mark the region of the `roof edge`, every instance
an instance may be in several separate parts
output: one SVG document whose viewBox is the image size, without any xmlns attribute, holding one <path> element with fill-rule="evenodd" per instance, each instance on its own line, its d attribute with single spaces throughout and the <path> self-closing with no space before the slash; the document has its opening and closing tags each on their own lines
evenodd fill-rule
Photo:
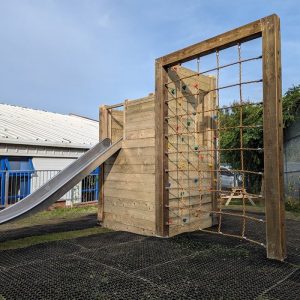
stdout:
<svg viewBox="0 0 300 300">
<path fill-rule="evenodd" d="M 3 144 L 11 144 L 20 145 L 37 146 L 44 147 L 63 148 L 70 148 L 85 149 L 89 149 L 94 146 L 94 144 L 88 145 L 90 144 L 82 144 L 68 143 L 70 144 L 55 143 L 39 142 L 24 140 L 4 139 L 0 139 L 0 143 Z"/>
</svg>

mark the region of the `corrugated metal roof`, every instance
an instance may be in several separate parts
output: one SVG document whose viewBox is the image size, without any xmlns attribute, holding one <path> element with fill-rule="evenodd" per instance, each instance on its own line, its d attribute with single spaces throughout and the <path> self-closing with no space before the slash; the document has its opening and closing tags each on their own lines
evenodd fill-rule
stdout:
<svg viewBox="0 0 300 300">
<path fill-rule="evenodd" d="M 97 121 L 74 115 L 66 115 L 39 110 L 4 104 L 0 104 L 0 142 L 5 143 L 31 145 L 76 148 L 89 148 L 98 142 L 99 123 Z"/>
</svg>

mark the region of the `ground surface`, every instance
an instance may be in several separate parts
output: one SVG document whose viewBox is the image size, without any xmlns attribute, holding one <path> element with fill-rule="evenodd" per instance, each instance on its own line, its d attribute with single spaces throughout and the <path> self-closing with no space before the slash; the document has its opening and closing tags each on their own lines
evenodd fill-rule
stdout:
<svg viewBox="0 0 300 300">
<path fill-rule="evenodd" d="M 0 251 L 0 299 L 196 299 L 300 299 L 300 222 L 288 219 L 287 226 L 289 255 L 285 263 L 265 259 L 265 249 L 258 245 L 232 238 L 200 232 L 185 234 L 169 239 L 146 237 L 123 232 L 110 232 L 67 240 L 50 242 L 19 249 Z M 10 231 L 0 232 L 2 242 L 18 237 L 23 238 L 33 234 L 83 229 L 96 226 L 96 215 L 89 215 L 66 222 L 44 225 L 39 225 L 25 229 L 17 228 Z M 254 238 L 262 239 L 264 232 L 250 223 L 249 230 Z M 237 223 L 227 223 L 224 219 L 224 230 L 237 230 L 241 226 Z"/>
</svg>

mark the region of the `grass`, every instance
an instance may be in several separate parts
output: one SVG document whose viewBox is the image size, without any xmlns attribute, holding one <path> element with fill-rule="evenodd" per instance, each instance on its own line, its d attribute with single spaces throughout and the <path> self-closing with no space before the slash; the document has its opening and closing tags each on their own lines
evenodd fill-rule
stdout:
<svg viewBox="0 0 300 300">
<path fill-rule="evenodd" d="M 51 210 L 44 211 L 29 217 L 11 223 L 5 224 L 0 226 L 0 231 L 10 230 L 15 229 L 31 226 L 38 225 L 51 224 L 55 224 L 63 221 L 75 219 L 83 216 L 97 213 L 98 207 L 96 206 L 82 206 L 84 207 L 64 208 L 58 208 Z"/>
<path fill-rule="evenodd" d="M 33 216 L 19 221 L 3 225 L 0 226 L 0 231 L 10 230 L 38 225 L 54 224 L 86 216 L 92 214 L 96 214 L 98 209 L 97 206 L 84 206 L 86 207 L 63 208 L 59 208 L 49 211 L 44 211 Z M 55 241 L 71 239 L 101 233 L 107 232 L 110 230 L 99 227 L 94 227 L 86 229 L 70 231 L 34 236 L 0 243 L 0 250 L 5 250 L 29 247 L 33 245 Z M 286 218 L 300 221 L 300 212 L 294 212 L 286 211 Z M 247 206 L 247 211 L 252 212 L 263 212 L 265 207 L 259 206 Z M 232 204 L 228 206 L 227 209 L 239 210 L 241 209 L 241 205 Z"/>
<path fill-rule="evenodd" d="M 70 231 L 55 233 L 44 235 L 28 237 L 20 239 L 7 241 L 7 242 L 0 243 L 0 250 L 9 250 L 14 249 L 25 248 L 33 245 L 45 243 L 55 241 L 71 239 L 102 233 L 108 232 L 111 230 L 104 228 L 102 228 L 97 226 L 97 227 L 88 228 L 88 229 Z M 1 296 L 0 299 L 1 300 Z"/>
<path fill-rule="evenodd" d="M 246 212 L 253 213 L 264 213 L 265 211 L 265 207 L 260 205 L 259 202 L 256 206 L 246 205 Z M 285 212 L 286 218 L 287 219 L 298 221 L 300 221 L 300 211 L 296 210 L 290 211 L 286 210 Z M 242 205 L 239 203 L 230 203 L 230 205 L 225 207 L 223 205 L 223 210 L 224 208 L 232 210 L 241 211 L 242 209 Z"/>
<path fill-rule="evenodd" d="M 58 208 L 41 212 L 29 218 L 19 221 L 17 222 L 22 224 L 31 222 L 38 223 L 47 220 L 60 219 L 58 220 L 65 219 L 70 219 L 79 217 L 90 214 L 97 213 L 98 208 L 96 207 L 98 206 L 82 206 L 84 207 L 64 208 Z"/>
</svg>

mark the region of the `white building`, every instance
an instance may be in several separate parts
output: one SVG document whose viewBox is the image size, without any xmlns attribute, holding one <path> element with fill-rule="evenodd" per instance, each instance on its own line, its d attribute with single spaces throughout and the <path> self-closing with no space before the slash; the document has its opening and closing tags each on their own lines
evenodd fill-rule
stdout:
<svg viewBox="0 0 300 300">
<path fill-rule="evenodd" d="M 98 142 L 99 125 L 98 121 L 75 115 L 66 115 L 5 104 L 0 104 L 0 160 L 1 164 L 0 173 L 0 207 L 5 205 L 14 203 L 36 189 L 72 162 Z M 66 200 L 76 199 L 76 201 L 96 200 L 98 193 L 94 188 L 98 188 L 98 183 L 91 175 L 63 198 Z M 92 185 L 94 192 L 91 192 Z M 94 175 L 98 172 L 93 172 Z"/>
</svg>

